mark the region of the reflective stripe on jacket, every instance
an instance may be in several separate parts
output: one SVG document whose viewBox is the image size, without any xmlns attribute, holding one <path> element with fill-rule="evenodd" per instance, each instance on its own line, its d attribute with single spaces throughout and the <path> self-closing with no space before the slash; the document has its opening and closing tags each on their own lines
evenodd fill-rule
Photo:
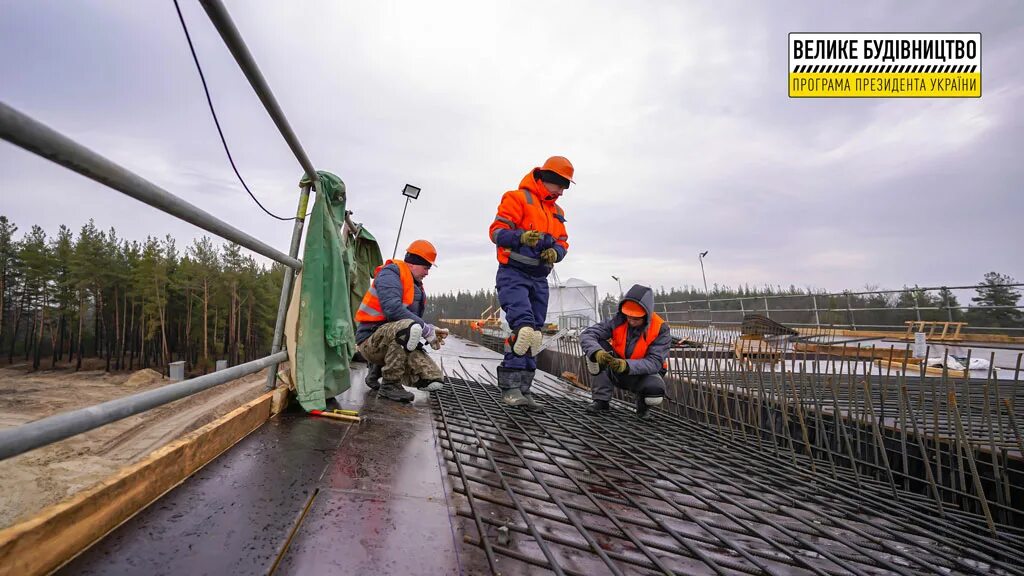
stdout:
<svg viewBox="0 0 1024 576">
<path fill-rule="evenodd" d="M 408 266 L 403 260 L 389 260 L 374 271 L 375 279 L 364 296 L 355 317 L 356 321 L 362 323 L 371 323 L 382 322 L 387 319 L 382 307 L 376 287 L 376 277 L 380 270 L 389 264 L 393 264 L 398 268 L 402 289 L 402 304 L 407 308 L 412 305 L 415 299 L 415 281 Z"/>
<path fill-rule="evenodd" d="M 568 237 L 564 223 L 566 219 L 563 210 L 552 200 L 546 200 L 549 194 L 541 181 L 537 180 L 532 171 L 522 178 L 519 189 L 507 192 L 503 195 L 494 220 L 489 228 L 489 237 L 495 245 L 498 262 L 507 265 L 510 261 L 523 267 L 541 267 L 548 270 L 552 267 L 541 262 L 538 255 L 548 248 L 554 248 L 558 254 L 559 261 L 563 258 L 568 248 Z M 522 231 L 535 230 L 545 234 L 536 247 L 521 245 L 519 238 Z"/>
</svg>

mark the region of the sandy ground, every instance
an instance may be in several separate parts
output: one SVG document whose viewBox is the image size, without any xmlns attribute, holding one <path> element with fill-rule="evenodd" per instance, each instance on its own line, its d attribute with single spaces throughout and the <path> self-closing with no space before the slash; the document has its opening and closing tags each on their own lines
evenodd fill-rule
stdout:
<svg viewBox="0 0 1024 576">
<path fill-rule="evenodd" d="M 140 460 L 157 448 L 212 421 L 262 394 L 266 371 L 226 384 L 42 448 L 0 462 L 0 528 L 5 527 L 98 482 L 126 465 Z M 169 384 L 168 380 L 155 371 L 147 369 L 131 373 L 111 374 L 101 371 L 79 371 L 60 370 L 29 373 L 24 369 L 16 366 L 0 369 L 0 429 Z"/>
</svg>

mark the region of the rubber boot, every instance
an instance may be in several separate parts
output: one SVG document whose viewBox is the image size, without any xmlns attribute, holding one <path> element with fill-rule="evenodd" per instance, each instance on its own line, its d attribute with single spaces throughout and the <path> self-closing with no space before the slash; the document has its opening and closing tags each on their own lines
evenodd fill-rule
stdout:
<svg viewBox="0 0 1024 576">
<path fill-rule="evenodd" d="M 381 384 L 378 390 L 378 398 L 383 398 L 395 401 L 404 402 L 409 402 L 416 398 L 414 394 L 404 389 L 400 383 L 396 382 L 391 382 L 384 380 Z"/>
<path fill-rule="evenodd" d="M 513 370 L 498 366 L 497 371 L 497 377 L 499 386 L 502 391 L 502 400 L 508 406 L 521 406 L 528 402 L 523 396 L 519 386 L 519 376 L 520 370 Z"/>
<path fill-rule="evenodd" d="M 605 400 L 595 400 L 586 408 L 586 412 L 591 415 L 596 415 L 601 414 L 610 413 L 611 409 L 610 406 L 609 401 Z"/>
<path fill-rule="evenodd" d="M 527 410 L 535 412 L 543 412 L 543 406 L 537 400 L 531 392 L 531 387 L 535 374 L 535 370 L 524 370 L 519 372 L 519 388 L 526 402 L 524 406 Z"/>
<path fill-rule="evenodd" d="M 368 362 L 367 364 L 368 370 L 364 382 L 371 390 L 378 390 L 380 387 L 380 381 L 382 374 L 382 367 L 378 365 Z"/>
</svg>

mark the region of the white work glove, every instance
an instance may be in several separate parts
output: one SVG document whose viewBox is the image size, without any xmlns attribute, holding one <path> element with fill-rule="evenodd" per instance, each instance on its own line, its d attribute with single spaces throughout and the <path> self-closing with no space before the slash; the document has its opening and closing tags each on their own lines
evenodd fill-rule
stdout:
<svg viewBox="0 0 1024 576">
<path fill-rule="evenodd" d="M 428 344 L 433 344 L 437 338 L 437 330 L 433 325 L 425 323 L 423 328 L 422 335 Z"/>
</svg>

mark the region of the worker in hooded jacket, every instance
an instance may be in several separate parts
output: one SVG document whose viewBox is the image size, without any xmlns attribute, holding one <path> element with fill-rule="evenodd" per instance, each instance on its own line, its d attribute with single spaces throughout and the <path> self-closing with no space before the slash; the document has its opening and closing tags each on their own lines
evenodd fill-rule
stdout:
<svg viewBox="0 0 1024 576">
<path fill-rule="evenodd" d="M 579 338 L 592 378 L 592 403 L 586 410 L 593 415 L 610 412 L 609 402 L 615 387 L 633 392 L 636 397 L 636 414 L 645 419 L 651 406 L 661 405 L 665 392 L 664 374 L 667 369 L 667 360 L 672 341 L 669 325 L 653 310 L 654 302 L 652 289 L 641 285 L 633 285 L 619 304 L 618 312 L 610 319 L 585 329 Z"/>
<path fill-rule="evenodd" d="M 489 228 L 489 237 L 495 245 L 499 264 L 496 279 L 497 296 L 512 333 L 506 342 L 504 359 L 496 372 L 504 403 L 511 406 L 523 406 L 530 410 L 539 410 L 540 406 L 530 391 L 536 368 L 535 356 L 541 351 L 542 329 L 547 315 L 548 291 L 547 277 L 555 264 L 565 258 L 569 246 L 564 212 L 555 202 L 571 184 L 574 170 L 569 160 L 561 156 L 553 156 L 524 176 L 517 189 L 506 192 L 502 197 L 495 217 Z"/>
<path fill-rule="evenodd" d="M 435 350 L 439 349 L 449 331 L 434 326 L 422 320 L 427 300 L 422 283 L 436 260 L 436 248 L 427 240 L 416 240 L 409 245 L 403 260 L 389 260 L 375 270 L 373 280 L 356 313 L 357 328 L 355 334 L 358 350 L 369 364 L 378 366 L 383 382 L 367 379 L 367 384 L 377 391 L 379 397 L 402 402 L 413 401 L 414 395 L 403 388 L 403 383 L 430 392 L 442 389 L 443 373 L 421 347 L 424 340 Z"/>
</svg>

